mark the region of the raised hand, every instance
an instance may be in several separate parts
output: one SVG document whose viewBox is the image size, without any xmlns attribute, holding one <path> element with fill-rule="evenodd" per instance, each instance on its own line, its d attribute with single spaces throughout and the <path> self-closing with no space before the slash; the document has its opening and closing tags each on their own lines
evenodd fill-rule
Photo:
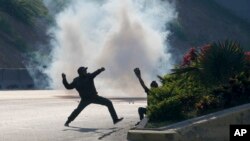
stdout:
<svg viewBox="0 0 250 141">
<path fill-rule="evenodd" d="M 101 71 L 104 71 L 106 69 L 103 67 L 102 66 Z"/>
<path fill-rule="evenodd" d="M 66 77 L 66 76 L 63 72 L 62 74 L 62 78 L 65 79 Z"/>
<path fill-rule="evenodd" d="M 136 76 L 139 77 L 141 76 L 140 69 L 139 68 L 135 68 L 134 71 Z"/>
</svg>

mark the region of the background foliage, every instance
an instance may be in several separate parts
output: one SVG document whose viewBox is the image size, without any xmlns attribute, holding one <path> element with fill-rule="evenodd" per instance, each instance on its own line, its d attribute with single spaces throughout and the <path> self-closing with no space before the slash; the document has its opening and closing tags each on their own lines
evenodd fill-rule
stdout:
<svg viewBox="0 0 250 141">
<path fill-rule="evenodd" d="M 152 89 L 149 98 L 148 115 L 151 122 L 173 121 L 177 121 L 194 117 L 216 111 L 226 108 L 250 102 L 250 84 L 249 59 L 248 52 L 244 52 L 239 43 L 232 41 L 227 41 L 223 42 L 212 43 L 199 48 L 199 50 L 192 48 L 184 55 L 182 64 L 175 67 L 172 74 L 165 75 L 161 80 L 162 86 L 156 89 Z"/>
</svg>

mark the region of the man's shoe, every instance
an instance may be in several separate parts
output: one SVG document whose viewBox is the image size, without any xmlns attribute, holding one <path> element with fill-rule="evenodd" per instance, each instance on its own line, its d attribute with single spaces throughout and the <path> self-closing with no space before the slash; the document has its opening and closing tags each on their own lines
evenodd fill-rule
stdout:
<svg viewBox="0 0 250 141">
<path fill-rule="evenodd" d="M 116 124 L 124 119 L 122 118 L 124 117 L 117 119 L 114 121 L 112 122 L 115 124 Z"/>
<path fill-rule="evenodd" d="M 64 125 L 64 126 L 69 127 L 69 122 L 67 121 Z"/>
<path fill-rule="evenodd" d="M 136 123 L 135 126 L 139 125 L 140 121 Z"/>
</svg>

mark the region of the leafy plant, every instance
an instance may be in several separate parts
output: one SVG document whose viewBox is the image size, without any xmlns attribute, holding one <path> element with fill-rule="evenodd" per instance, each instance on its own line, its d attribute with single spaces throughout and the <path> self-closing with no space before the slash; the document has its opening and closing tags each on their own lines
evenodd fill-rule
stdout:
<svg viewBox="0 0 250 141">
<path fill-rule="evenodd" d="M 249 72 L 245 72 L 247 71 L 243 72 L 242 72 L 233 77 L 226 83 L 213 90 L 213 95 L 214 95 L 221 99 L 220 100 L 222 104 L 223 108 L 231 107 L 237 105 L 249 102 L 250 100 L 250 77 Z"/>
<path fill-rule="evenodd" d="M 200 100 L 199 99 L 199 103 L 198 101 L 195 106 L 197 111 L 196 110 L 197 114 L 197 115 L 201 115 L 217 110 L 215 109 L 219 109 L 221 108 L 221 104 L 219 98 L 213 95 L 205 95 L 203 96 L 202 96 Z"/>
<path fill-rule="evenodd" d="M 169 97 L 168 99 L 160 101 L 157 104 L 151 105 L 148 107 L 148 114 L 150 118 L 151 121 L 164 120 L 168 119 L 169 120 L 184 119 L 184 116 L 181 111 L 182 111 L 182 105 L 179 97 L 177 96 L 173 97 Z"/>
<path fill-rule="evenodd" d="M 184 55 L 182 64 L 174 68 L 172 73 L 160 78 L 162 85 L 161 87 L 151 90 L 149 97 L 148 114 L 151 122 L 173 121 L 177 121 L 205 114 L 225 108 L 245 103 L 250 102 L 250 70 L 247 64 L 249 64 L 249 53 L 245 53 L 237 42 L 229 41 L 214 43 L 203 46 L 198 52 L 195 48 L 192 48 Z"/>
<path fill-rule="evenodd" d="M 172 70 L 174 74 L 189 73 L 194 76 L 198 77 L 200 77 L 196 79 L 200 81 L 204 84 L 209 85 L 215 85 L 219 84 L 224 83 L 232 76 L 240 72 L 244 69 L 246 61 L 245 60 L 244 51 L 243 51 L 238 43 L 233 41 L 226 41 L 223 43 L 221 42 L 209 44 L 202 47 L 199 53 L 193 48 L 191 48 L 189 52 L 183 56 L 183 62 L 180 67 L 176 68 Z"/>
<path fill-rule="evenodd" d="M 151 121 L 163 121 L 167 120 L 171 121 L 175 120 L 179 120 L 194 116 L 192 113 L 195 111 L 195 103 L 197 103 L 202 95 L 204 95 L 208 94 L 210 90 L 203 86 L 198 83 L 197 82 L 193 77 L 189 77 L 189 75 L 187 74 L 176 75 L 174 74 L 168 74 L 163 77 L 163 86 L 156 88 L 152 89 L 150 94 L 148 98 L 149 103 L 148 108 L 148 115 Z"/>
<path fill-rule="evenodd" d="M 201 76 L 203 80 L 206 84 L 214 85 L 222 83 L 225 83 L 229 78 L 230 77 L 242 71 L 244 68 L 245 63 L 244 58 L 244 51 L 243 51 L 238 43 L 231 41 L 225 41 L 224 43 L 218 42 L 220 43 L 215 43 L 211 44 L 210 48 L 209 48 L 205 51 L 201 52 L 198 59 L 199 59 L 199 67 L 201 67 L 203 71 L 202 72 L 202 76 Z"/>
</svg>

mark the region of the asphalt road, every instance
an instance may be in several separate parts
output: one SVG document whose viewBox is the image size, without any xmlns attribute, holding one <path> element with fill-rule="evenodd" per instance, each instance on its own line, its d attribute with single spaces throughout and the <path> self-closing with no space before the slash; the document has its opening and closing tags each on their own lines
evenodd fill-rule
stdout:
<svg viewBox="0 0 250 141">
<path fill-rule="evenodd" d="M 137 108 L 141 106 L 145 106 L 146 102 L 144 98 L 113 98 L 112 101 L 119 117 L 124 117 L 123 121 L 113 126 L 113 124 L 107 108 L 103 106 L 92 104 L 85 108 L 82 112 L 70 125 L 70 127 L 64 127 L 64 123 L 69 115 L 76 107 L 78 105 L 79 99 L 75 94 L 66 93 L 62 91 L 0 91 L 0 141 L 126 141 L 127 132 L 138 120 Z"/>
</svg>

